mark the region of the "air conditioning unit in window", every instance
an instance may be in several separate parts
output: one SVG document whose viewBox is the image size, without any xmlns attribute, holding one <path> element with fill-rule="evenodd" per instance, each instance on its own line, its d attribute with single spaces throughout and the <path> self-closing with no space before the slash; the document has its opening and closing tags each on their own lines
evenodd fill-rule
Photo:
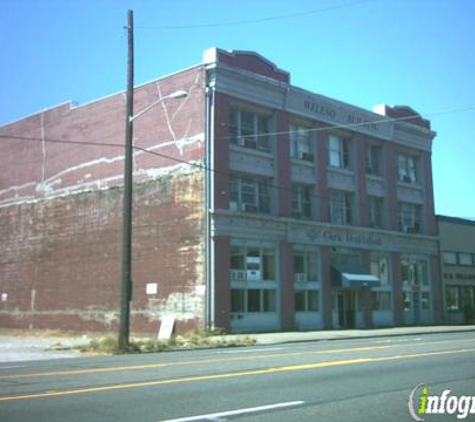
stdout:
<svg viewBox="0 0 475 422">
<path fill-rule="evenodd" d="M 236 281 L 245 281 L 247 278 L 247 272 L 243 270 L 231 270 L 231 280 Z"/>
<path fill-rule="evenodd" d="M 312 154 L 300 151 L 299 150 L 298 157 L 299 159 L 307 161 L 313 161 L 313 156 Z"/>
<path fill-rule="evenodd" d="M 294 276 L 295 282 L 305 282 L 307 281 L 307 277 L 305 273 L 295 273 Z"/>
<path fill-rule="evenodd" d="M 402 181 L 406 183 L 412 183 L 412 181 L 410 177 L 408 176 L 404 176 Z"/>
</svg>

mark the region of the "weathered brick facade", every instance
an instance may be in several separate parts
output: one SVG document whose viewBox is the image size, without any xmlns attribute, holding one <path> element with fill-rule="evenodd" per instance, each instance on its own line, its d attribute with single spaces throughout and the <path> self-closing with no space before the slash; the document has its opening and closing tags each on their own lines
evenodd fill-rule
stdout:
<svg viewBox="0 0 475 422">
<path fill-rule="evenodd" d="M 122 93 L 79 107 L 62 105 L 3 127 L 0 134 L 25 138 L 3 138 L 0 144 L 2 163 L 0 170 L 0 292 L 3 296 L 0 305 L 0 327 L 81 330 L 116 330 L 119 316 L 123 181 L 123 150 L 125 118 L 124 95 Z M 204 145 L 204 70 L 199 66 L 139 87 L 135 93 L 135 113 L 158 99 L 182 88 L 189 92 L 186 99 L 166 99 L 134 122 L 134 145 L 153 152 L 136 151 L 134 157 L 133 272 L 132 332 L 157 332 L 162 316 L 171 313 L 177 317 L 177 330 L 183 330 L 202 326 L 204 322 L 204 290 L 203 171 L 197 166 L 187 165 L 182 162 L 202 164 Z M 146 295 L 146 283 L 158 283 L 158 294 Z M 156 155 L 152 152 L 172 157 L 176 160 Z"/>
</svg>

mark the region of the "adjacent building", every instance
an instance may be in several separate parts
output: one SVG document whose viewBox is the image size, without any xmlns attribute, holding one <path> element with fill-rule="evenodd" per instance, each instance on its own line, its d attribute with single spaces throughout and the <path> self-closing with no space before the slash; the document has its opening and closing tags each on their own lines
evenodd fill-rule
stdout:
<svg viewBox="0 0 475 422">
<path fill-rule="evenodd" d="M 444 299 L 445 309 L 444 320 L 450 324 L 471 324 L 475 323 L 475 221 L 464 219 L 445 216 L 437 216 L 438 228 L 440 239 L 441 272 L 444 289 Z"/>
<path fill-rule="evenodd" d="M 293 86 L 287 73 L 257 53 L 211 49 L 205 52 L 202 64 L 135 88 L 135 110 L 140 110 L 177 90 L 188 91 L 185 99 L 168 98 L 135 121 L 133 282 L 132 330 L 155 332 L 164 316 L 175 316 L 177 329 L 216 327 L 233 332 L 343 328 L 441 323 L 443 314 L 437 231 L 434 209 L 431 160 L 432 141 L 435 136 L 429 122 L 408 106 L 378 106 L 370 111 Z M 67 103 L 0 128 L 2 154 L 7 164 L 0 169 L 0 210 L 2 245 L 0 268 L 0 325 L 80 329 L 114 329 L 118 318 L 120 274 L 120 233 L 124 126 L 125 114 L 123 93 L 77 107 Z"/>
</svg>

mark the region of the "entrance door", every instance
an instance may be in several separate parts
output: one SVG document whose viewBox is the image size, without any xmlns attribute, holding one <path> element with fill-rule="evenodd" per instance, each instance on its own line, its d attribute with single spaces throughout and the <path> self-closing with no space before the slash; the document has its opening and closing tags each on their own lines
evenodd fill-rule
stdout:
<svg viewBox="0 0 475 422">
<path fill-rule="evenodd" d="M 339 326 L 343 328 L 355 328 L 356 310 L 356 296 L 355 291 L 351 290 L 342 290 L 338 292 L 337 300 L 338 302 L 338 310 Z"/>
</svg>

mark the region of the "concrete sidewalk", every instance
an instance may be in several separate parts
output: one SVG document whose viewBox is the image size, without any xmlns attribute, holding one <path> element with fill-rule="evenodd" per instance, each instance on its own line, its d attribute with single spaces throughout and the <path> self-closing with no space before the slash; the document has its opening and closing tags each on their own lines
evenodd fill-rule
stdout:
<svg viewBox="0 0 475 422">
<path fill-rule="evenodd" d="M 407 327 L 398 327 L 375 329 L 367 329 L 327 330 L 303 332 L 282 332 L 270 333 L 250 334 L 228 335 L 229 339 L 247 337 L 255 340 L 257 344 L 266 345 L 298 342 L 355 339 L 375 338 L 412 335 L 470 332 L 475 332 L 475 325 L 466 325 L 462 326 L 429 326 Z"/>
<path fill-rule="evenodd" d="M 380 338 L 411 335 L 469 332 L 475 333 L 475 325 L 464 326 L 436 326 L 414 327 L 401 327 L 378 329 L 356 330 L 328 330 L 304 332 L 284 332 L 249 334 L 240 334 L 220 336 L 215 337 L 217 341 L 238 339 L 247 337 L 255 340 L 257 345 L 269 345 L 299 342 L 322 341 L 353 339 Z M 97 338 L 97 334 L 91 337 L 83 336 L 34 336 L 27 331 L 14 335 L 9 335 L 7 331 L 0 334 L 0 362 L 15 362 L 77 357 L 82 355 L 74 350 L 54 350 L 58 349 L 66 349 L 77 346 L 89 344 L 92 338 Z"/>
</svg>

